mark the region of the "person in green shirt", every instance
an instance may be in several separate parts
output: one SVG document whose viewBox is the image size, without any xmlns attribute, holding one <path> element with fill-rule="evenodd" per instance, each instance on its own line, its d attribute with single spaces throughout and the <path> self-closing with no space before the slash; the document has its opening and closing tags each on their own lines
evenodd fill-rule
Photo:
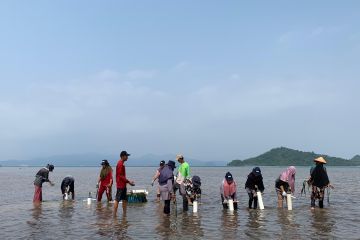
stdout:
<svg viewBox="0 0 360 240">
<path fill-rule="evenodd" d="M 177 175 L 175 183 L 173 189 L 174 187 L 174 195 L 178 189 L 179 191 L 179 192 L 183 199 L 183 211 L 188 211 L 188 201 L 184 185 L 184 181 L 185 179 L 190 177 L 190 168 L 188 163 L 186 162 L 185 161 L 183 155 L 179 154 L 176 157 L 176 159 L 179 163 L 180 164 Z M 176 195 L 175 198 L 176 200 Z"/>
</svg>

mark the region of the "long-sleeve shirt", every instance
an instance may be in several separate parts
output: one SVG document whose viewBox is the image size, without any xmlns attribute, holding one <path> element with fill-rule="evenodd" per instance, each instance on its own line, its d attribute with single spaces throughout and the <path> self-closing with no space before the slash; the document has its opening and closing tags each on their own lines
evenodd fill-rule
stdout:
<svg viewBox="0 0 360 240">
<path fill-rule="evenodd" d="M 48 179 L 49 173 L 49 169 L 48 169 L 44 167 L 45 168 L 41 168 L 37 173 L 35 177 L 34 185 L 41 187 L 42 187 L 42 183 L 51 181 Z"/>
<path fill-rule="evenodd" d="M 236 182 L 234 181 L 229 185 L 227 183 L 225 179 L 224 179 L 221 184 L 220 187 L 220 193 L 222 197 L 226 198 L 233 197 L 231 198 L 236 199 L 237 194 L 236 193 Z M 226 191 L 225 183 L 227 185 L 228 185 L 228 191 Z"/>
<path fill-rule="evenodd" d="M 252 173 L 251 172 L 248 176 L 247 180 L 245 184 L 245 188 L 248 188 L 252 190 L 255 190 L 255 185 L 257 185 L 258 189 L 262 192 L 263 192 L 265 188 L 263 184 L 263 179 L 261 175 L 260 176 L 256 176 Z"/>
<path fill-rule="evenodd" d="M 120 160 L 119 160 L 116 167 L 116 180 L 117 188 L 126 188 L 126 184 L 130 182 L 129 181 L 126 177 L 126 173 L 124 163 L 124 161 Z"/>
</svg>

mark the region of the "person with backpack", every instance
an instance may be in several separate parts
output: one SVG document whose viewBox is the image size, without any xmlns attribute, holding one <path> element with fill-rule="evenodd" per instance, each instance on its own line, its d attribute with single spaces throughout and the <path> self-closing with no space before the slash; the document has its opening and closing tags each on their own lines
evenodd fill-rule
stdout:
<svg viewBox="0 0 360 240">
<path fill-rule="evenodd" d="M 263 179 L 260 168 L 259 167 L 255 167 L 249 175 L 248 174 L 247 180 L 245 184 L 245 188 L 248 194 L 249 198 L 248 206 L 250 210 L 252 207 L 252 202 L 253 204 L 253 208 L 256 209 L 257 207 L 258 199 L 257 194 L 257 190 L 261 192 L 262 193 L 263 192 L 265 188 L 263 183 Z"/>
<path fill-rule="evenodd" d="M 220 188 L 220 193 L 223 206 L 224 210 L 228 208 L 228 203 L 226 202 L 230 199 L 232 199 L 234 202 L 234 208 L 237 208 L 237 202 L 236 204 L 237 199 L 236 190 L 237 185 L 233 178 L 232 174 L 229 172 L 227 172 L 225 176 L 225 178 L 222 182 Z"/>
<path fill-rule="evenodd" d="M 288 192 L 294 193 L 295 191 L 295 180 L 296 168 L 293 166 L 289 166 L 286 170 L 282 172 L 275 182 L 275 188 L 277 193 L 278 201 L 278 207 L 281 208 L 283 207 L 283 202 L 285 197 L 286 197 Z"/>
<path fill-rule="evenodd" d="M 157 180 L 155 179 L 158 179 L 160 175 L 160 172 L 165 165 L 165 161 L 163 160 L 161 161 L 160 162 L 159 167 L 156 172 L 154 176 L 153 177 L 152 181 L 151 186 L 153 186 L 155 181 Z M 160 201 L 160 189 L 158 186 L 157 191 L 157 201 Z"/>
<path fill-rule="evenodd" d="M 42 185 L 44 182 L 48 182 L 51 186 L 55 186 L 54 185 L 49 179 L 49 172 L 51 172 L 54 170 L 54 166 L 50 164 L 47 164 L 47 166 L 40 169 L 37 173 L 35 177 L 34 184 L 35 190 L 33 200 L 34 203 L 38 203 L 42 202 Z"/>
<path fill-rule="evenodd" d="M 170 160 L 169 160 L 167 164 L 162 168 L 160 169 L 159 174 L 159 187 L 161 200 L 164 200 L 164 211 L 163 209 L 164 214 L 170 214 L 170 204 L 171 198 L 173 194 L 173 187 L 174 177 L 173 172 L 176 167 L 174 161 Z"/>
<path fill-rule="evenodd" d="M 99 202 L 101 202 L 104 191 L 106 192 L 107 200 L 108 202 L 112 201 L 112 188 L 113 180 L 112 169 L 108 161 L 109 160 L 104 159 L 101 163 L 102 167 L 99 175 L 98 182 L 97 187 L 98 185 L 97 200 Z"/>
<path fill-rule="evenodd" d="M 325 188 L 329 187 L 333 187 L 331 185 L 328 177 L 326 167 L 325 169 L 324 164 L 328 163 L 326 161 L 323 157 L 319 157 L 313 160 L 316 164 L 316 166 L 311 169 L 310 175 L 310 179 L 309 179 L 307 184 L 312 185 L 311 202 L 311 209 L 315 209 L 315 202 L 317 198 L 319 201 L 319 208 L 323 208 L 323 203 L 325 192 Z"/>
<path fill-rule="evenodd" d="M 64 200 L 68 200 L 68 197 L 67 197 L 71 192 L 72 197 L 72 200 L 74 200 L 75 196 L 74 185 L 74 181 L 75 183 L 74 177 L 70 176 L 66 176 L 62 181 L 61 185 L 61 189 L 63 197 Z"/>
</svg>

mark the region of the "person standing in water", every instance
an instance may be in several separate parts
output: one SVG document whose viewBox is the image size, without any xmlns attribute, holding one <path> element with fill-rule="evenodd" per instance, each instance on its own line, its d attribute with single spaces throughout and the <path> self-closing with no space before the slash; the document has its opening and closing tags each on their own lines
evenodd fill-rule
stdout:
<svg viewBox="0 0 360 240">
<path fill-rule="evenodd" d="M 228 203 L 226 202 L 230 199 L 232 199 L 234 202 L 235 200 L 234 208 L 237 208 L 237 204 L 236 201 L 237 197 L 236 190 L 237 185 L 233 178 L 232 174 L 229 172 L 227 172 L 225 176 L 225 178 L 222 182 L 220 188 L 220 193 L 223 206 L 224 210 L 228 208 Z"/>
<path fill-rule="evenodd" d="M 158 179 L 160 175 L 160 171 L 162 170 L 165 165 L 165 161 L 163 159 L 161 162 L 160 160 L 160 164 L 159 167 L 156 172 L 154 176 L 153 177 L 151 185 L 153 186 L 153 185 L 156 180 L 157 179 Z M 160 201 L 160 188 L 158 185 L 157 190 L 157 201 Z"/>
<path fill-rule="evenodd" d="M 67 197 L 71 192 L 72 198 L 73 201 L 75 197 L 74 184 L 75 181 L 73 177 L 69 175 L 70 176 L 66 176 L 62 181 L 61 185 L 61 189 L 63 197 L 63 199 L 67 200 Z"/>
<path fill-rule="evenodd" d="M 47 164 L 47 166 L 40 169 L 37 173 L 35 177 L 34 184 L 35 190 L 33 200 L 34 203 L 38 203 L 42 202 L 42 185 L 44 182 L 48 182 L 51 186 L 55 186 L 54 185 L 49 179 L 49 172 L 51 172 L 54 170 L 54 166 L 50 164 Z"/>
<path fill-rule="evenodd" d="M 187 198 L 185 189 L 184 182 L 185 179 L 190 177 L 190 168 L 188 163 L 186 162 L 185 161 L 183 155 L 179 154 L 176 157 L 176 159 L 180 164 L 177 175 L 175 184 L 174 185 L 174 197 L 176 201 L 176 195 L 175 197 L 176 190 L 179 190 L 179 192 L 183 199 L 183 211 L 188 211 L 188 198 Z"/>
<path fill-rule="evenodd" d="M 286 170 L 282 172 L 275 182 L 275 186 L 277 194 L 278 200 L 278 207 L 281 208 L 283 207 L 283 200 L 287 195 L 288 192 L 294 193 L 295 191 L 295 180 L 296 168 L 293 166 L 289 166 Z"/>
<path fill-rule="evenodd" d="M 98 180 L 98 182 L 97 186 L 99 186 L 97 197 L 97 201 L 100 202 L 102 198 L 104 191 L 106 192 L 107 200 L 108 202 L 112 201 L 112 188 L 113 180 L 112 169 L 108 161 L 109 160 L 104 159 L 101 164 L 102 166 Z"/>
<path fill-rule="evenodd" d="M 170 203 L 173 192 L 173 187 L 174 177 L 173 172 L 176 167 L 174 161 L 170 160 L 169 160 L 167 164 L 162 168 L 160 169 L 159 178 L 159 184 L 161 200 L 164 200 L 164 214 L 170 214 Z"/>
<path fill-rule="evenodd" d="M 249 198 L 248 206 L 250 210 L 252 207 L 252 202 L 253 204 L 253 208 L 256 209 L 257 207 L 258 200 L 257 195 L 257 190 L 261 192 L 262 193 L 263 192 L 265 188 L 263 183 L 263 179 L 260 168 L 259 167 L 255 167 L 249 175 L 248 174 L 247 180 L 245 184 L 245 188 L 248 194 Z"/>
<path fill-rule="evenodd" d="M 312 185 L 311 201 L 311 208 L 314 209 L 315 207 L 315 202 L 317 198 L 319 201 L 319 208 L 323 208 L 323 202 L 324 198 L 325 188 L 329 187 L 333 187 L 331 185 L 328 177 L 326 167 L 325 169 L 324 164 L 326 164 L 326 160 L 322 157 L 319 157 L 313 160 L 316 164 L 316 165 L 311 171 L 310 179 L 308 181 L 309 184 Z"/>
<path fill-rule="evenodd" d="M 125 215 L 126 214 L 127 200 L 127 190 L 126 185 L 129 184 L 132 186 L 135 186 L 135 183 L 133 181 L 129 180 L 126 178 L 125 163 L 128 159 L 128 156 L 131 156 L 126 151 L 122 151 L 120 154 L 120 159 L 117 164 L 116 169 L 116 177 L 117 191 L 115 200 L 114 205 L 114 216 L 116 216 L 119 202 L 122 201 L 123 214 Z"/>
</svg>

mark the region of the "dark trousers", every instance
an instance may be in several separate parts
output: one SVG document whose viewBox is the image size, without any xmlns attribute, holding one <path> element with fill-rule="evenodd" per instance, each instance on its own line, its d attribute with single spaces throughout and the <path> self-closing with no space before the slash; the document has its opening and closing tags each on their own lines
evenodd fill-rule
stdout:
<svg viewBox="0 0 360 240">
<path fill-rule="evenodd" d="M 256 198 L 252 192 L 251 192 L 249 193 L 248 194 L 249 198 L 248 205 L 250 210 L 252 207 L 252 202 L 253 204 L 253 208 L 256 209 L 257 209 L 257 205 L 258 201 L 257 195 Z"/>
<path fill-rule="evenodd" d="M 170 200 L 165 200 L 164 209 L 164 213 L 166 214 L 170 214 Z"/>
</svg>

